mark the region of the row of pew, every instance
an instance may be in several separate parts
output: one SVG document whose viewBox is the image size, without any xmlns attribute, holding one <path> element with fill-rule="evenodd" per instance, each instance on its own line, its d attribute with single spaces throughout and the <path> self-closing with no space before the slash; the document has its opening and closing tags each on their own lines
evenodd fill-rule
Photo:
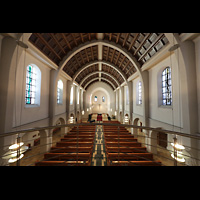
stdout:
<svg viewBox="0 0 200 200">
<path fill-rule="evenodd" d="M 44 158 L 42 161 L 38 162 L 35 163 L 36 166 L 90 166 L 91 164 L 91 160 L 95 135 L 95 126 L 89 126 L 85 125 L 87 126 L 81 126 L 77 127 L 73 127 L 64 137 L 60 139 L 60 141 L 56 143 L 56 146 L 51 147 L 51 148 L 50 152 L 44 154 Z"/>
<path fill-rule="evenodd" d="M 161 166 L 161 162 L 159 161 L 154 161 L 153 158 L 153 154 L 148 152 L 147 151 L 146 147 L 143 147 L 141 143 L 137 141 L 137 140 L 125 127 L 111 126 L 104 125 L 103 129 L 104 133 L 104 137 L 106 152 L 107 162 L 107 166 Z M 119 122 L 113 121 L 108 122 L 117 124 L 116 123 L 120 124 Z M 108 123 L 105 121 L 103 121 L 103 123 Z"/>
</svg>

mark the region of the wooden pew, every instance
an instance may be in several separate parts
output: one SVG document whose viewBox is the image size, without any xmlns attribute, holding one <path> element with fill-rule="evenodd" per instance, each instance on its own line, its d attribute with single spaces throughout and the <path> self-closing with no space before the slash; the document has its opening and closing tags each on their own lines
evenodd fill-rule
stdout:
<svg viewBox="0 0 200 200">
<path fill-rule="evenodd" d="M 111 129 L 103 129 L 104 132 L 119 132 L 117 131 L 126 132 L 130 132 L 126 129 L 119 129 L 115 128 L 117 129 L 113 129 L 109 128 Z"/>
<path fill-rule="evenodd" d="M 104 131 L 104 135 L 116 135 L 121 134 L 132 135 L 127 131 Z"/>
<path fill-rule="evenodd" d="M 93 149 L 93 146 L 85 147 L 80 147 L 76 148 L 78 147 L 74 147 L 68 146 L 70 147 L 51 147 L 50 153 L 54 153 L 52 152 L 59 153 L 71 153 L 75 152 L 84 153 L 92 153 Z"/>
<path fill-rule="evenodd" d="M 95 126 L 79 126 L 79 128 L 77 132 L 77 127 L 73 127 L 68 133 L 61 138 L 59 142 L 56 143 L 56 146 L 52 147 L 49 153 L 45 153 L 44 156 L 44 160 L 39 162 L 34 163 L 37 166 L 89 166 L 91 163 L 91 158 L 93 150 L 93 145 L 95 136 L 95 132 L 96 128 Z"/>
<path fill-rule="evenodd" d="M 121 137 L 117 138 L 118 137 L 114 138 L 106 138 L 106 142 L 119 142 L 117 141 L 122 142 L 137 142 L 137 139 L 135 138 L 125 138 Z"/>
<path fill-rule="evenodd" d="M 113 138 L 118 138 L 118 136 L 121 137 L 129 139 L 131 139 L 135 137 L 129 134 L 128 136 L 128 134 L 124 134 L 114 135 L 115 134 L 107 135 L 108 134 L 104 135 L 105 140 L 106 139 Z"/>
<path fill-rule="evenodd" d="M 146 147 L 118 147 L 120 148 L 116 147 L 114 147 L 110 146 L 112 147 L 106 146 L 106 152 L 112 153 L 119 152 L 131 152 L 129 153 L 133 152 L 131 153 L 144 152 L 142 153 L 147 152 Z"/>
<path fill-rule="evenodd" d="M 56 146 L 59 147 L 75 146 L 85 147 L 89 146 L 93 146 L 93 142 L 77 142 L 79 143 L 75 142 L 57 142 Z"/>
<path fill-rule="evenodd" d="M 70 130 L 69 133 L 78 133 L 76 132 L 83 133 L 94 133 L 95 131 L 96 130 L 92 131 L 94 130 L 78 130 L 80 131 L 76 130 Z"/>
<path fill-rule="evenodd" d="M 39 161 L 41 162 L 37 162 L 36 161 L 35 166 L 88 166 L 90 165 L 90 161 Z"/>
<path fill-rule="evenodd" d="M 74 134 L 68 134 L 70 135 L 65 135 L 64 138 L 73 138 L 78 136 L 80 138 L 89 138 L 87 137 L 92 138 L 94 138 L 96 136 L 93 134 L 94 135 L 90 134 L 83 134 L 85 135 L 81 134 L 80 135 Z"/>
<path fill-rule="evenodd" d="M 105 149 L 106 147 L 107 165 L 110 166 L 161 166 L 161 162 L 159 161 L 154 161 L 153 158 L 153 154 L 148 152 L 147 151 L 146 147 L 142 147 L 142 144 L 139 142 L 137 140 L 125 127 L 119 127 L 108 126 L 104 126 L 103 131 L 104 131 Z"/>
<path fill-rule="evenodd" d="M 71 131 L 66 134 L 81 134 L 79 135 L 84 134 L 90 134 L 94 135 L 95 133 L 95 131 Z"/>
<path fill-rule="evenodd" d="M 112 161 L 115 160 L 153 160 L 153 154 L 151 153 L 109 153 L 108 151 L 107 156 L 108 160 Z"/>
<path fill-rule="evenodd" d="M 107 164 L 110 166 L 161 166 L 161 162 L 159 161 L 111 161 L 111 162 Z"/>
<path fill-rule="evenodd" d="M 86 161 L 86 160 L 88 161 L 91 157 L 91 153 L 45 153 L 44 155 L 44 159 L 47 160 L 73 160 Z"/>
<path fill-rule="evenodd" d="M 105 146 L 109 146 L 116 147 L 120 146 L 129 147 L 141 147 L 141 143 L 137 142 L 109 142 L 105 141 Z"/>
<path fill-rule="evenodd" d="M 61 138 L 60 140 L 64 142 L 64 141 L 68 142 L 66 141 L 73 142 L 93 142 L 94 140 L 94 138 L 88 138 L 90 137 L 86 138 L 75 137 L 73 138 Z"/>
</svg>

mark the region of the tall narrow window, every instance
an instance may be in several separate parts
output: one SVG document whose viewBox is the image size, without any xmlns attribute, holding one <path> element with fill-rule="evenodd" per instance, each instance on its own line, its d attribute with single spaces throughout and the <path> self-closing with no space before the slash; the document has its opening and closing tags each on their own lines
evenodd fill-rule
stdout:
<svg viewBox="0 0 200 200">
<path fill-rule="evenodd" d="M 62 104 L 63 102 L 63 84 L 62 80 L 59 80 L 57 84 L 57 104 Z"/>
<path fill-rule="evenodd" d="M 70 98 L 70 105 L 74 104 L 73 103 L 73 86 L 71 87 Z"/>
<path fill-rule="evenodd" d="M 142 103 L 142 85 L 140 80 L 138 83 L 138 97 L 137 102 L 140 106 Z"/>
<path fill-rule="evenodd" d="M 169 67 L 167 67 L 163 70 L 162 75 L 162 105 L 172 105 L 172 91 L 171 76 L 171 68 Z"/>
<path fill-rule="evenodd" d="M 35 65 L 29 65 L 27 66 L 26 77 L 26 86 L 25 103 L 28 105 L 35 105 L 35 104 L 39 105 L 40 103 L 40 96 L 41 78 L 41 72 L 39 68 Z"/>
<path fill-rule="evenodd" d="M 94 101 L 97 102 L 97 96 L 95 96 Z"/>
<path fill-rule="evenodd" d="M 105 102 L 105 98 L 106 97 L 102 96 L 102 102 Z"/>
<path fill-rule="evenodd" d="M 125 86 L 126 90 L 126 105 L 129 105 L 129 93 L 128 88 L 129 87 Z"/>
<path fill-rule="evenodd" d="M 79 104 L 79 91 L 78 89 L 77 96 L 77 104 Z"/>
</svg>

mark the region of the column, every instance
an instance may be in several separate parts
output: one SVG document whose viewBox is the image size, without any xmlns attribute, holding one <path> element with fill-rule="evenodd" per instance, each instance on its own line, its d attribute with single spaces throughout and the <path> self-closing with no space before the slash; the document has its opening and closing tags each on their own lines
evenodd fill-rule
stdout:
<svg viewBox="0 0 200 200">
<path fill-rule="evenodd" d="M 55 108 L 56 108 L 57 100 L 57 84 L 59 71 L 57 70 L 52 69 L 50 72 L 50 81 L 49 102 L 49 126 L 55 125 L 54 124 Z"/>
<path fill-rule="evenodd" d="M 19 45 L 18 47 L 16 41 L 12 38 L 8 36 L 7 36 L 2 39 L 1 48 L 0 69 L 0 134 L 11 131 L 12 129 L 13 119 L 13 115 L 15 100 L 15 84 L 16 80 L 15 79 L 15 75 L 17 68 L 18 61 L 22 53 L 23 49 Z M 5 138 L 0 140 L 0 147 L 7 145 L 13 142 L 14 144 L 16 136 L 12 136 L 14 137 Z M 6 160 L 4 160 L 0 158 L 0 164 L 2 165 L 6 164 Z M 1 156 L 4 152 L 4 148 L 0 148 L 0 154 Z"/>
</svg>

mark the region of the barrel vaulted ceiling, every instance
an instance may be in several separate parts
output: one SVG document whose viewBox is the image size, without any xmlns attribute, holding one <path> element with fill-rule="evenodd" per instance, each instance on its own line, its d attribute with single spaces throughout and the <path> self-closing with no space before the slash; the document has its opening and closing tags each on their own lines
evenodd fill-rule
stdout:
<svg viewBox="0 0 200 200">
<path fill-rule="evenodd" d="M 92 84 L 98 81 L 102 81 L 111 86 L 114 91 L 119 86 L 137 71 L 135 67 L 125 52 L 127 52 L 136 59 L 140 67 L 142 67 L 144 63 L 151 59 L 161 48 L 169 42 L 163 33 L 32 33 L 29 39 L 30 42 L 51 60 L 58 66 L 62 63 L 67 54 L 80 48 L 80 50 L 75 53 L 63 67 L 62 70 L 70 76 L 75 81 L 85 89 L 86 89 Z M 91 43 L 95 45 L 87 45 Z"/>
</svg>

